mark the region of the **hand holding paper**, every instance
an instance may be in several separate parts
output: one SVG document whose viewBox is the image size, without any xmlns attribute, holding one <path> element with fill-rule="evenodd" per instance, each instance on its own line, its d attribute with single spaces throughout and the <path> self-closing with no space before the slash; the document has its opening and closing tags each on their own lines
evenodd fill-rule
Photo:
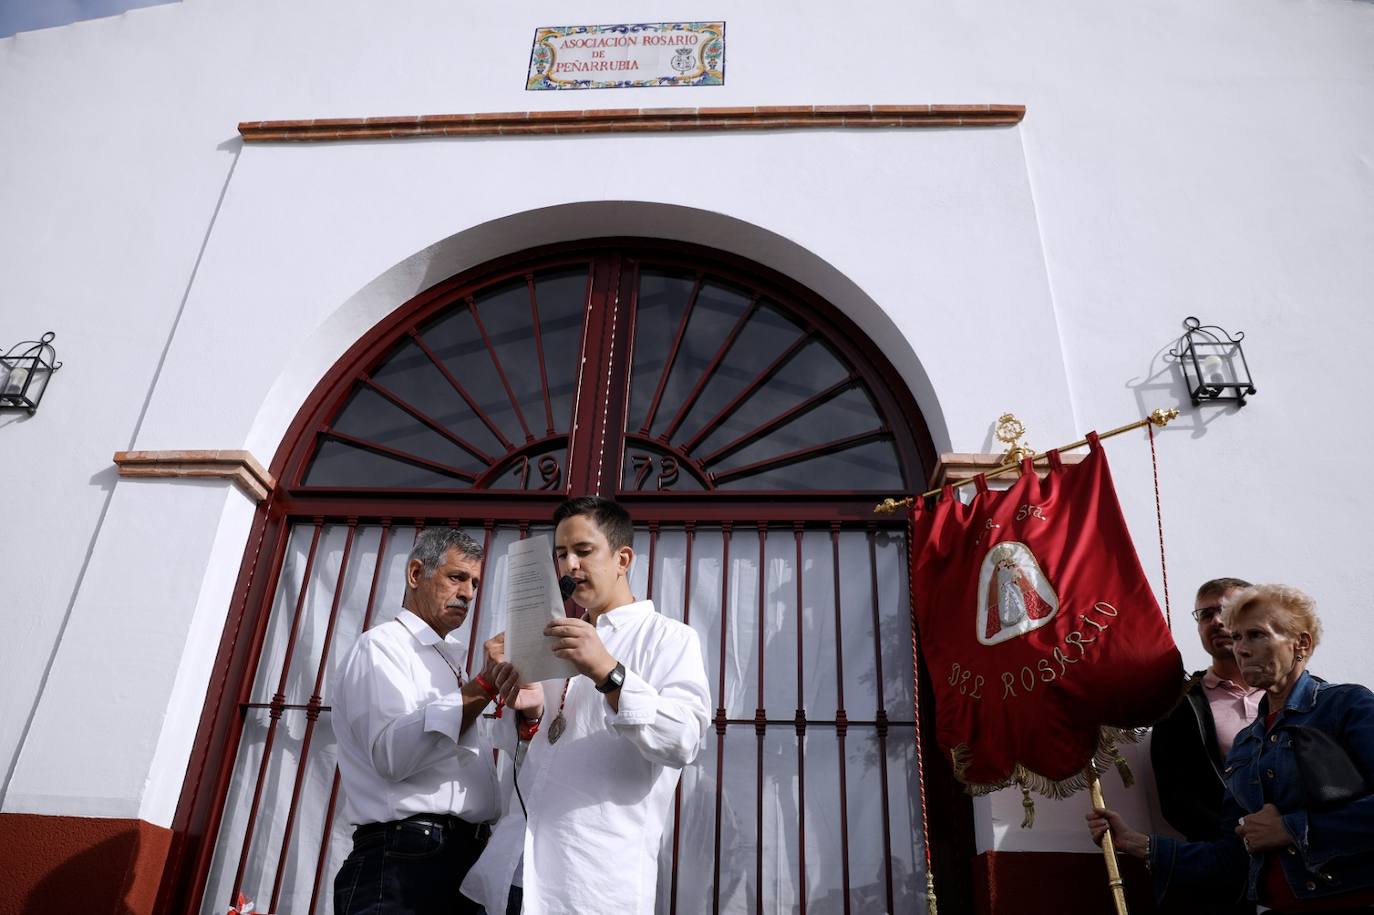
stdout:
<svg viewBox="0 0 1374 915">
<path fill-rule="evenodd" d="M 593 625 L 581 619 L 565 617 L 547 624 L 544 631 L 552 643 L 552 650 L 557 657 L 565 659 L 575 666 L 578 672 L 599 683 L 616 667 L 616 661 L 605 648 Z"/>
<path fill-rule="evenodd" d="M 551 620 L 566 619 L 552 558 L 552 550 L 547 535 L 539 535 L 513 543 L 507 553 L 505 656 L 526 683 L 576 676 L 577 670 L 573 664 L 552 654 L 553 639 L 544 636 L 544 629 Z"/>
</svg>

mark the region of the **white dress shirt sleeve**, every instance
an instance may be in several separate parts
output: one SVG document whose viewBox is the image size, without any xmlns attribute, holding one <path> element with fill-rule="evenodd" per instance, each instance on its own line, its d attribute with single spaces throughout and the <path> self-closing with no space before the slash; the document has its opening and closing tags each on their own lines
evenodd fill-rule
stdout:
<svg viewBox="0 0 1374 915">
<path fill-rule="evenodd" d="M 673 768 L 681 768 L 693 762 L 703 745 L 709 717 L 710 694 L 698 637 L 694 631 L 684 627 L 674 631 L 657 646 L 648 670 L 642 673 L 627 668 L 620 692 L 618 713 L 607 707 L 606 723 L 619 735 L 630 742 L 645 759 Z"/>
<path fill-rule="evenodd" d="M 368 748 L 374 768 L 381 777 L 390 781 L 401 781 L 457 753 L 475 756 L 481 751 L 477 728 L 462 729 L 462 696 L 458 690 L 427 700 L 415 695 L 414 678 L 409 669 L 409 660 L 393 653 L 382 643 L 374 641 L 352 655 L 340 683 L 340 705 L 347 710 L 346 726 L 350 728 L 361 746 Z"/>
</svg>

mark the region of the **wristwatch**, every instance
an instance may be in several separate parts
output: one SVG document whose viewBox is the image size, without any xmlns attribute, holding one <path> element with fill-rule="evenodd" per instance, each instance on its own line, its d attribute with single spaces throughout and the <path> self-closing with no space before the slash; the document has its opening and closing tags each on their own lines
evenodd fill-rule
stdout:
<svg viewBox="0 0 1374 915">
<path fill-rule="evenodd" d="M 610 672 L 605 681 L 596 685 L 595 687 L 597 691 L 604 694 L 608 694 L 622 687 L 625 677 L 625 666 L 621 663 L 617 662 L 616 667 Z"/>
</svg>

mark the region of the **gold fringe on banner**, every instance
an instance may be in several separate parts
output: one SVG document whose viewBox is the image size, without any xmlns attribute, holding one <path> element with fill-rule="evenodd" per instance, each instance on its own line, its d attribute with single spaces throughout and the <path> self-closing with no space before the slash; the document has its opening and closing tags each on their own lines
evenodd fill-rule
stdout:
<svg viewBox="0 0 1374 915">
<path fill-rule="evenodd" d="M 970 783 L 964 777 L 973 759 L 973 750 L 964 743 L 951 750 L 951 759 L 956 779 L 965 785 L 966 791 L 973 796 L 980 796 L 997 791 L 1015 784 L 1023 788 L 1023 807 L 1032 792 L 1056 800 L 1062 800 L 1080 791 L 1087 790 L 1098 774 L 1112 767 L 1117 769 L 1125 786 L 1130 788 L 1134 783 L 1134 776 L 1118 748 L 1120 742 L 1137 743 L 1148 729 L 1122 729 L 1104 726 L 1099 729 L 1098 749 L 1090 761 L 1080 772 L 1063 779 L 1050 779 L 1017 763 L 1007 778 L 995 783 Z M 1033 810 L 1028 809 L 1023 828 L 1029 828 L 1034 822 Z"/>
</svg>

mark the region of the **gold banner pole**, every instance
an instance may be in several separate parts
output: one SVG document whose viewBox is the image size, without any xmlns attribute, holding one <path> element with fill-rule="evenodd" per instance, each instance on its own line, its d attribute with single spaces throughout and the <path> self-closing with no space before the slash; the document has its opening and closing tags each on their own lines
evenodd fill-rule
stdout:
<svg viewBox="0 0 1374 915">
<path fill-rule="evenodd" d="M 1106 863 L 1109 884 L 1113 897 L 1117 915 L 1128 915 L 1123 882 L 1120 873 L 1112 836 L 1110 830 L 1103 835 L 1101 847 Z M 1095 808 L 1106 808 L 1098 776 L 1094 771 L 1089 784 L 1091 802 Z"/>
<path fill-rule="evenodd" d="M 1161 428 L 1180 415 L 1178 409 L 1155 409 L 1147 417 L 1100 434 L 1098 439 L 1103 440 L 1152 424 Z M 875 513 L 889 514 L 913 505 L 915 496 L 901 499 L 886 498 L 873 509 Z M 990 478 L 1020 468 L 1020 461 L 1012 461 L 985 472 L 982 476 Z M 1084 446 L 1089 443 L 1085 437 L 1076 441 L 1053 450 L 1061 452 Z M 955 488 L 973 483 L 976 477 L 950 484 Z M 920 498 L 937 495 L 942 491 L 940 487 L 921 494 Z M 1032 456 L 1032 461 L 1039 461 L 1044 457 L 1044 453 Z"/>
</svg>

